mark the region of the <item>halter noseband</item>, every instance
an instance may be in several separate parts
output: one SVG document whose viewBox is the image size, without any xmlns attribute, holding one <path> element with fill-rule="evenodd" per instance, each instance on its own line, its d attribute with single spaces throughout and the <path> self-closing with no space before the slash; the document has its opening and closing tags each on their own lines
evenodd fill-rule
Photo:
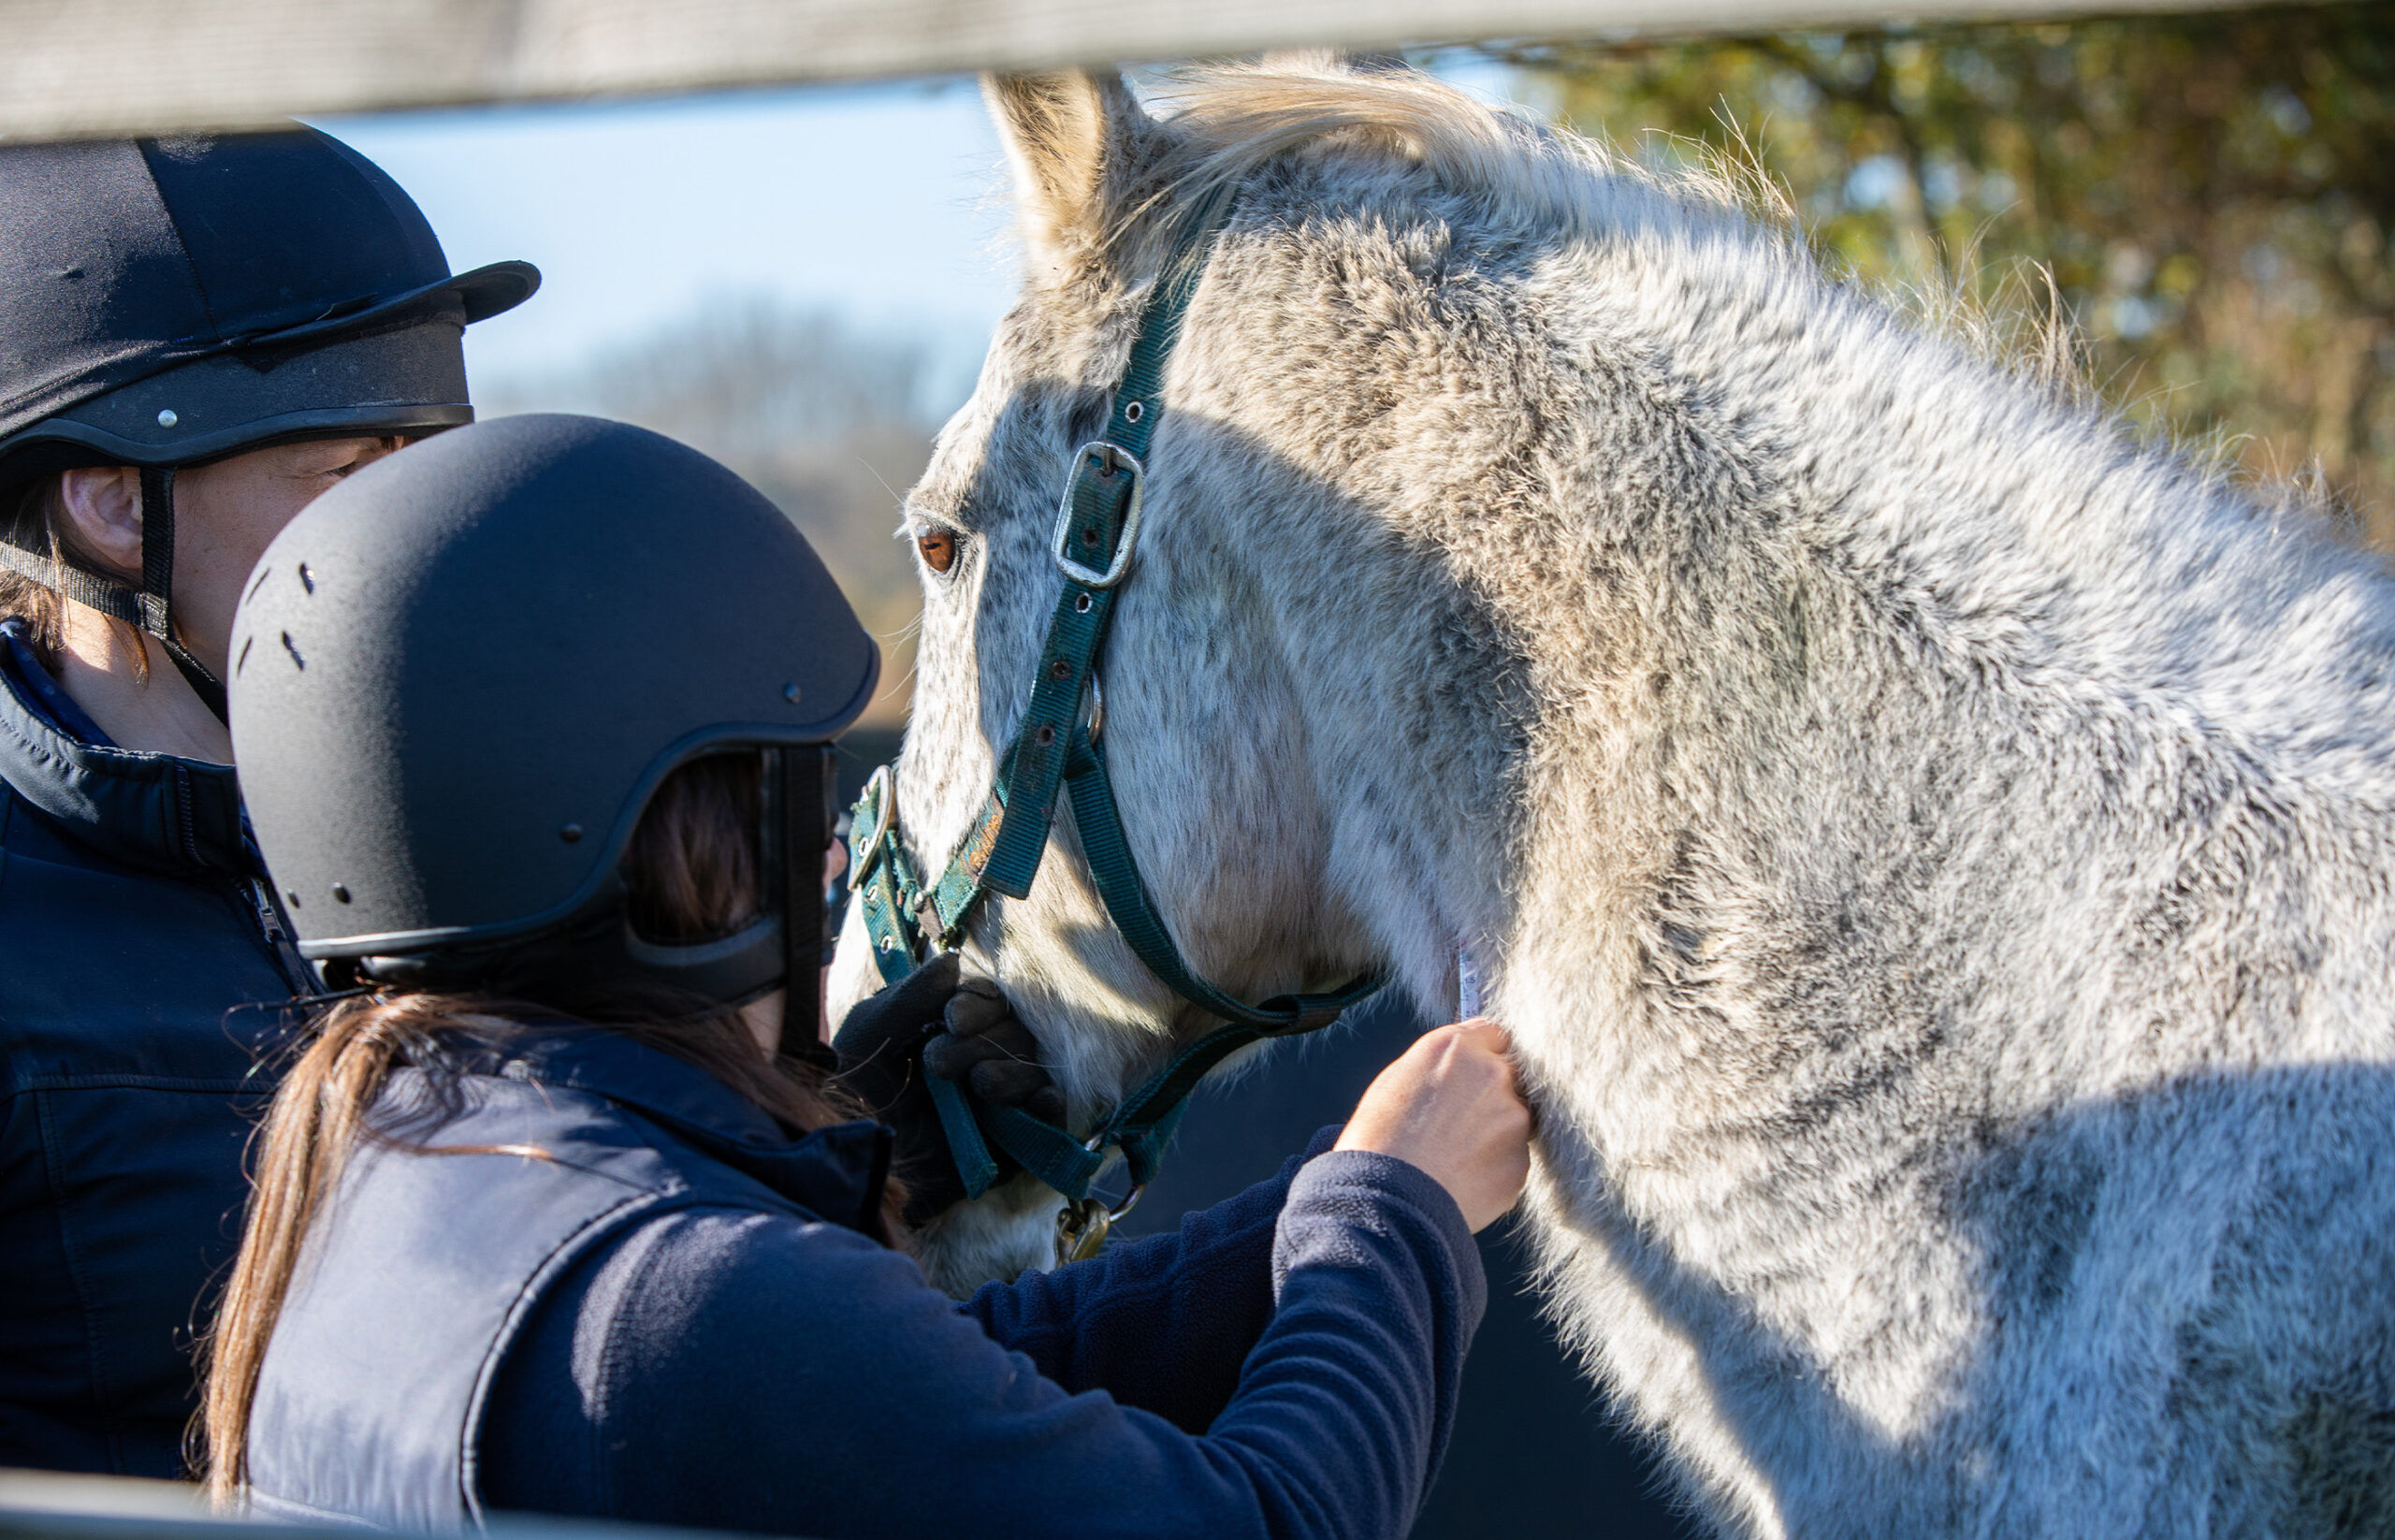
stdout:
<svg viewBox="0 0 2395 1540">
<path fill-rule="evenodd" d="M 962 1083 L 926 1077 L 969 1199 L 980 1198 L 997 1175 L 993 1142 L 1069 1201 L 1062 1219 L 1068 1257 L 1090 1256 L 1154 1175 L 1189 1094 L 1228 1054 L 1264 1039 L 1317 1031 L 1382 985 L 1383 975 L 1371 972 L 1328 994 L 1284 995 L 1249 1007 L 1190 971 L 1147 893 L 1125 836 L 1102 748 L 1103 705 L 1097 676 L 1116 594 L 1130 570 L 1140 528 L 1145 452 L 1162 410 L 1163 371 L 1201 275 L 1219 202 L 1210 198 L 1187 218 L 1148 298 L 1104 436 L 1076 450 L 1052 536 L 1051 556 L 1064 578 L 1023 721 L 999 763 L 990 793 L 936 883 L 926 889 L 900 840 L 894 787 L 887 766 L 877 771 L 852 812 L 852 886 L 885 984 L 912 973 L 929 947 L 952 947 L 987 893 L 1026 897 L 1050 837 L 1059 791 L 1068 795 L 1095 886 L 1112 923 L 1143 964 L 1174 993 L 1228 1023 L 1182 1050 L 1081 1140 L 1017 1108 L 981 1105 Z M 1110 1146 L 1123 1151 L 1134 1188 L 1113 1212 L 1088 1193 Z"/>
</svg>

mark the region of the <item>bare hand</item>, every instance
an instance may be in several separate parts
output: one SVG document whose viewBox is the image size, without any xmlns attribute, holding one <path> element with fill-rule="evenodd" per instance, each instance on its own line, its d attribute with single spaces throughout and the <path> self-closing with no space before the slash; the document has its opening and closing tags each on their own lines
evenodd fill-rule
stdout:
<svg viewBox="0 0 2395 1540">
<path fill-rule="evenodd" d="M 1472 1231 L 1478 1232 L 1515 1206 L 1527 1182 L 1531 1115 L 1517 1086 L 1505 1031 L 1492 1021 L 1473 1020 L 1428 1032 L 1374 1080 L 1338 1140 L 1337 1149 L 1372 1151 L 1404 1160 L 1437 1180 L 1453 1197 Z"/>
</svg>

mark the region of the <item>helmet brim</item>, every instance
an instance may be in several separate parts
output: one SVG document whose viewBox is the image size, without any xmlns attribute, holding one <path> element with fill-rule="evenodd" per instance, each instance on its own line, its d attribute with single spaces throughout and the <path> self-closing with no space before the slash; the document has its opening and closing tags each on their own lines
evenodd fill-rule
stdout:
<svg viewBox="0 0 2395 1540">
<path fill-rule="evenodd" d="M 461 310 L 466 325 L 474 324 L 517 307 L 536 292 L 542 281 L 540 271 L 530 262 L 512 260 L 495 263 L 391 296 L 376 298 L 370 304 L 291 327 L 242 338 L 239 351 L 276 350 L 370 329 L 416 311 Z M 455 305 L 443 302 L 454 295 Z"/>
<path fill-rule="evenodd" d="M 193 465 L 275 443 L 308 438 L 421 436 L 471 422 L 457 298 L 438 292 L 425 300 L 449 307 L 411 325 L 402 317 L 386 317 L 385 328 L 278 351 L 273 366 L 261 369 L 251 355 L 219 355 L 178 366 L 86 401 L 0 442 L 0 487 L 80 464 Z"/>
<path fill-rule="evenodd" d="M 536 293 L 542 275 L 530 262 L 502 261 L 348 307 L 303 324 L 243 336 L 195 349 L 161 345 L 127 354 L 127 377 L 85 380 L 10 415 L 23 427 L 0 436 L 0 489 L 56 470 L 93 464 L 187 464 L 298 437 L 426 433 L 472 421 L 457 328 L 502 313 Z M 374 356 L 393 349 L 359 346 L 437 327 L 446 329 L 449 383 L 428 386 L 426 359 L 409 358 L 400 365 L 410 378 L 396 385 L 387 377 L 392 365 Z M 314 364 L 362 357 L 349 380 L 331 378 Z M 196 419 L 189 408 L 196 400 L 210 404 Z M 143 350 L 153 360 L 132 369 Z"/>
</svg>

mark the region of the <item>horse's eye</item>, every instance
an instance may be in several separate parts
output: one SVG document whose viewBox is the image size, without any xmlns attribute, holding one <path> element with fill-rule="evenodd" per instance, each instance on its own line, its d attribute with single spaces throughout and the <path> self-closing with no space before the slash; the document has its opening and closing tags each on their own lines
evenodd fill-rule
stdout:
<svg viewBox="0 0 2395 1540">
<path fill-rule="evenodd" d="M 943 530 L 930 530 L 917 535 L 916 542 L 920 555 L 925 563 L 936 573 L 947 574 L 952 566 L 957 554 L 956 536 L 951 531 Z"/>
</svg>

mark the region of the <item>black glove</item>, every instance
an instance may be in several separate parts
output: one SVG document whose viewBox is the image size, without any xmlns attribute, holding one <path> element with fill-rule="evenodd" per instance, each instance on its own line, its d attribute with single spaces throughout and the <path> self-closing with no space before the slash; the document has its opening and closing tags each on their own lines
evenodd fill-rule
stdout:
<svg viewBox="0 0 2395 1540">
<path fill-rule="evenodd" d="M 928 1039 L 922 1053 L 925 1070 L 945 1080 L 965 1082 L 978 1098 L 993 1106 L 1017 1106 L 1041 1120 L 1062 1126 L 1066 1111 L 1064 1096 L 1039 1061 L 1038 1044 L 1027 1027 L 1018 1020 L 994 982 L 984 978 L 963 979 L 943 1011 L 944 1032 Z"/>
<path fill-rule="evenodd" d="M 1038 1061 L 1038 1044 L 988 980 L 960 980 L 960 958 L 953 952 L 936 957 L 908 976 L 852 1007 L 833 1039 L 838 1067 L 834 1081 L 895 1133 L 894 1170 L 909 1190 L 903 1217 L 910 1227 L 921 1224 L 965 1199 L 964 1187 L 923 1073 L 965 1082 L 984 1103 L 1019 1106 L 1038 1117 L 1062 1124 L 1064 1099 Z M 1020 1167 L 994 1145 L 1001 1179 Z"/>
</svg>

